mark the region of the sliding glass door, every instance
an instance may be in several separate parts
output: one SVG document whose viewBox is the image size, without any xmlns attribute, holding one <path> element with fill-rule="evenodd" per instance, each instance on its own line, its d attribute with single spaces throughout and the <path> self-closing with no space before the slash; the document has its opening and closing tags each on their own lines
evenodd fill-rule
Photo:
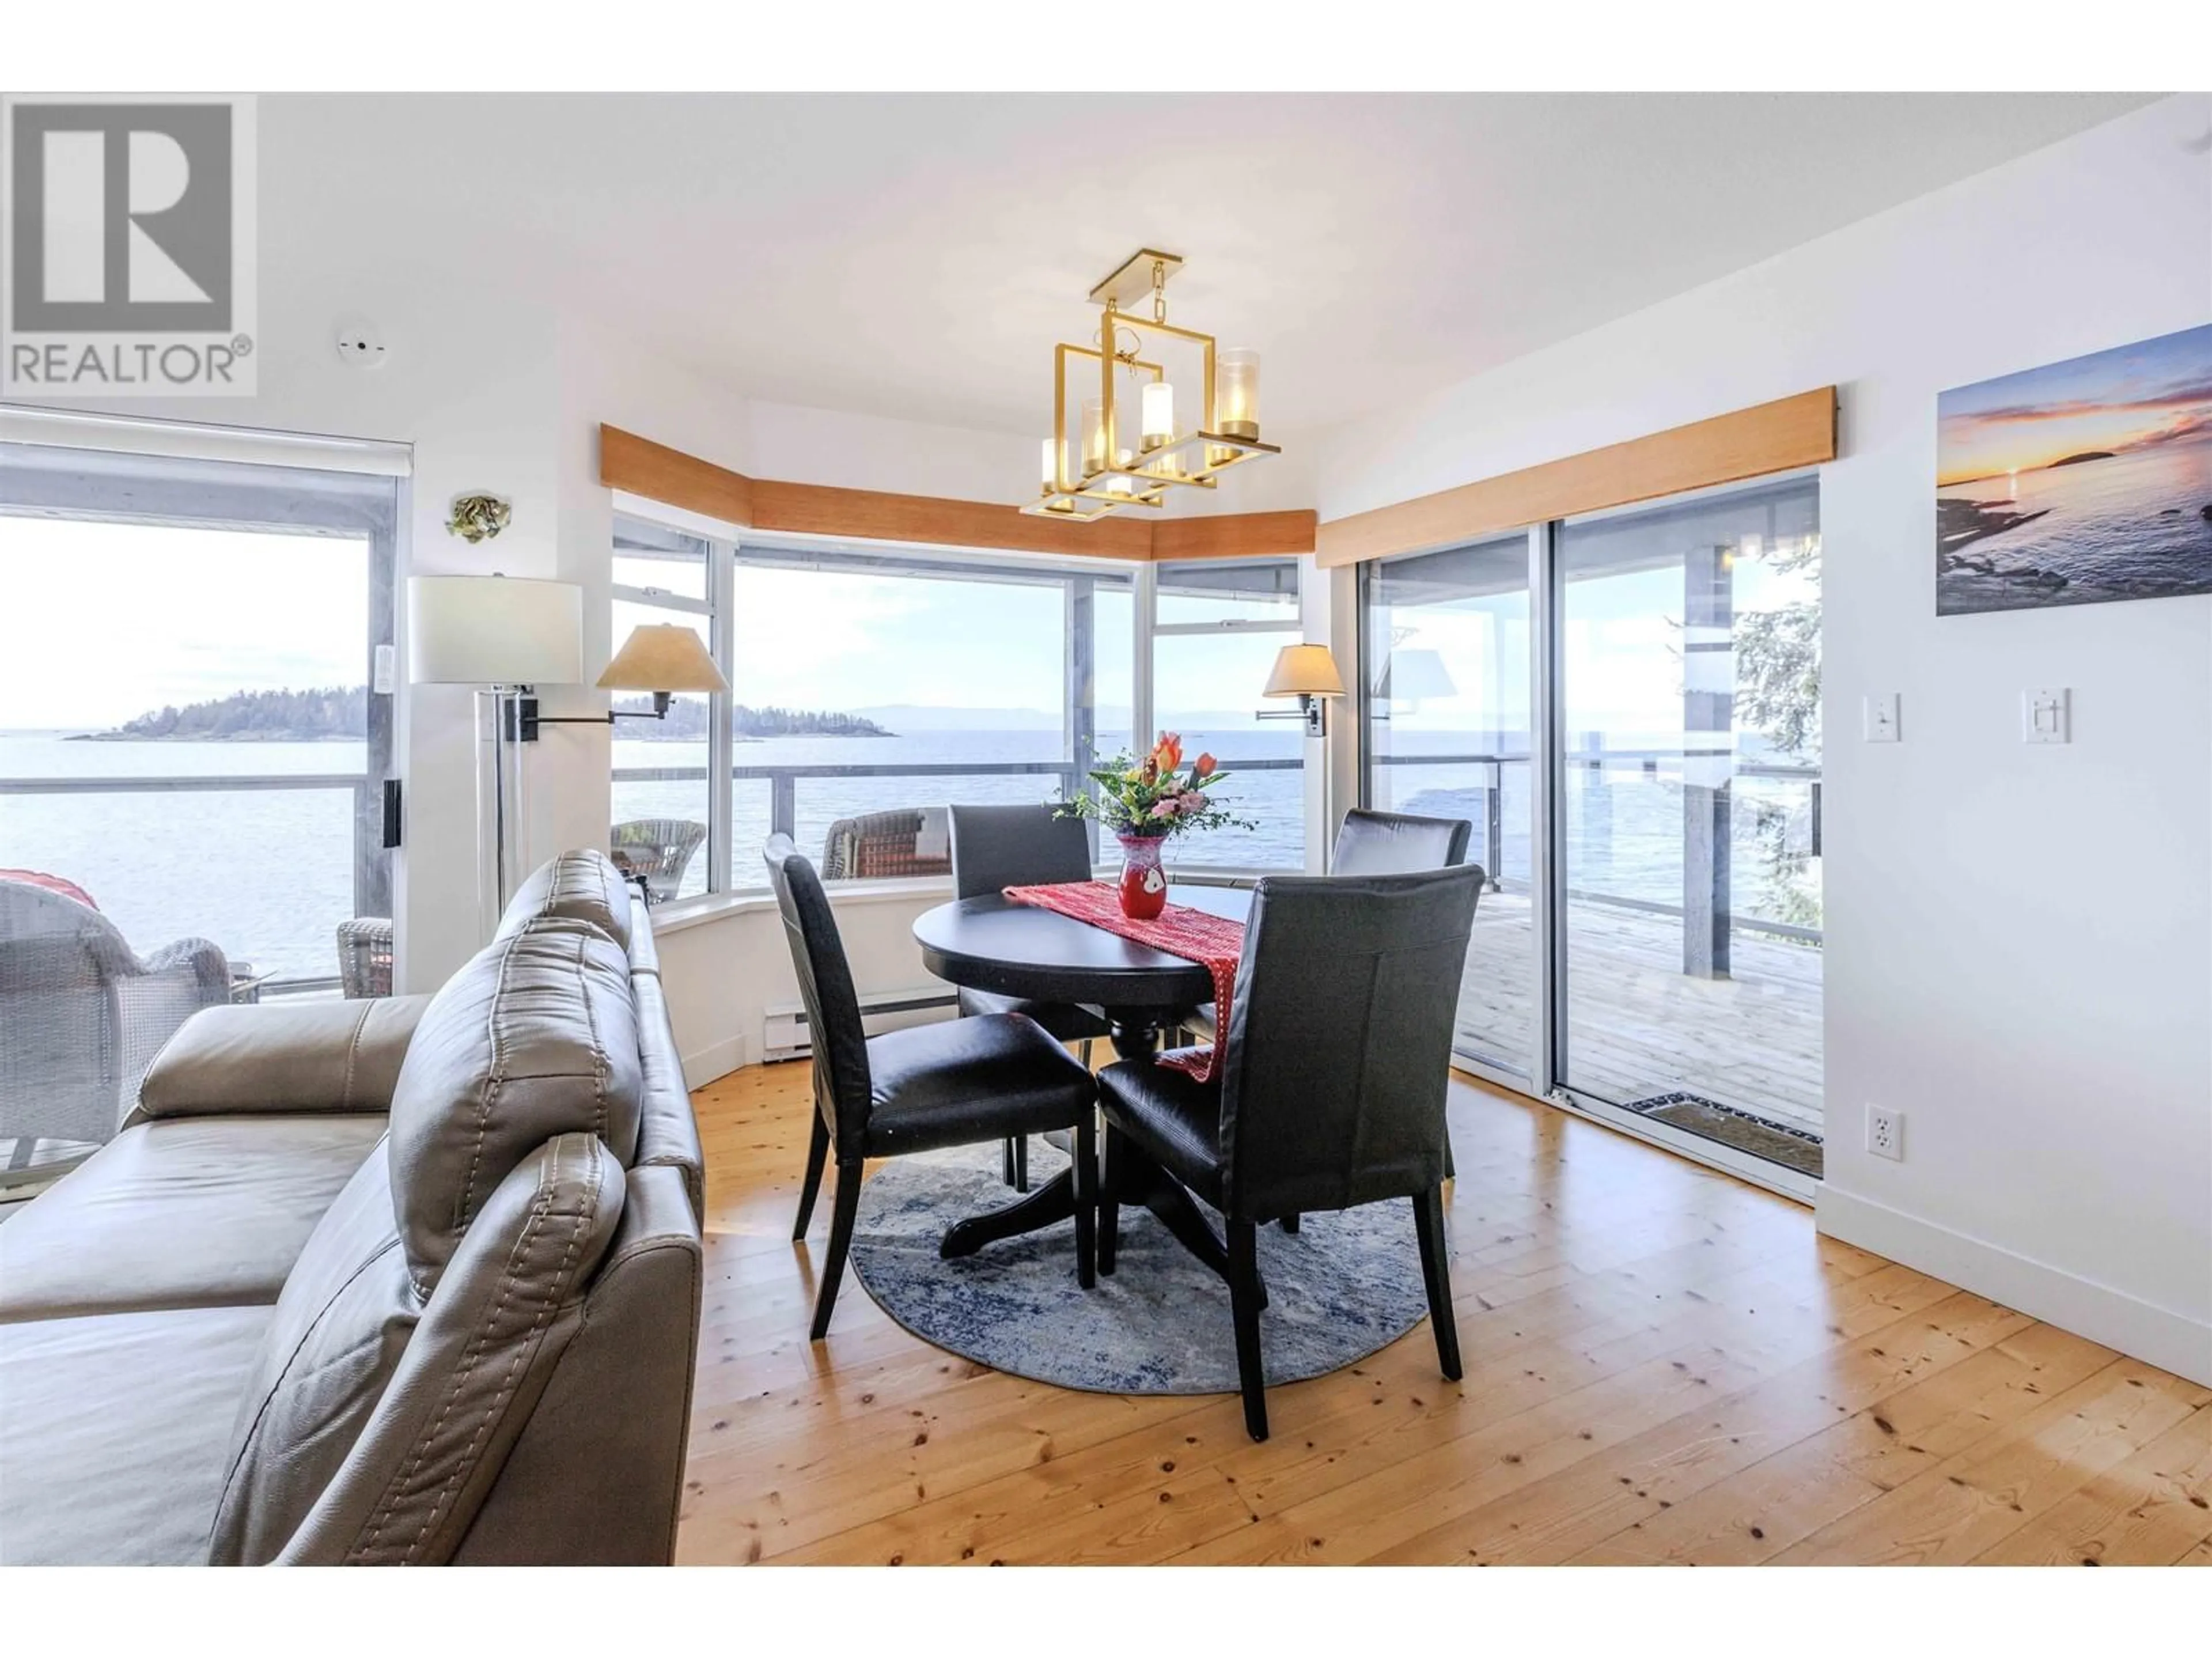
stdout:
<svg viewBox="0 0 2212 1659">
<path fill-rule="evenodd" d="M 1816 1176 L 1821 1118 L 1818 501 L 1812 479 L 1563 524 L 1559 528 L 1560 966 L 1564 981 L 1559 1081 L 1592 1098 Z"/>
<path fill-rule="evenodd" d="M 1461 989 L 1457 1052 L 1469 1067 L 1737 1168 L 1753 1158 L 1783 1186 L 1820 1175 L 1822 1110 L 1819 514 L 1817 478 L 1800 477 L 1543 526 L 1457 548 L 1362 566 L 1364 794 L 1371 806 L 1470 820 L 1473 858 L 1490 871 Z"/>
<path fill-rule="evenodd" d="M 1532 929 L 1529 540 L 1524 532 L 1492 541 L 1367 567 L 1364 594 L 1368 805 L 1378 809 L 1467 819 L 1474 826 L 1468 855 L 1490 874 L 1490 889 L 1480 903 L 1460 1001 L 1458 1048 L 1470 1057 L 1520 1079 L 1529 1079 L 1539 996 Z"/>
</svg>

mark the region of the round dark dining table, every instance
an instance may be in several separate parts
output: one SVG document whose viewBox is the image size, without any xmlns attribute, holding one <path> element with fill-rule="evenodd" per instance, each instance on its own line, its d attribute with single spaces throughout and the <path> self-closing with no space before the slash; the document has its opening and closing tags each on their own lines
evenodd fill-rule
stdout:
<svg viewBox="0 0 2212 1659">
<path fill-rule="evenodd" d="M 933 975 L 955 985 L 1012 997 L 1097 1006 L 1107 1019 L 1115 1051 L 1124 1060 L 1146 1061 L 1156 1052 L 1160 1031 L 1178 1014 L 1213 999 L 1211 974 L 1203 964 L 1119 936 L 1080 921 L 994 894 L 949 902 L 926 911 L 912 925 L 926 966 Z M 940 1254 L 948 1258 L 969 1255 L 991 1242 L 1037 1230 L 1074 1214 L 1073 1175 L 1065 1170 L 1015 1204 L 954 1225 L 940 1243 Z M 1168 902 L 1240 921 L 1249 914 L 1250 890 L 1176 884 L 1170 887 Z"/>
</svg>

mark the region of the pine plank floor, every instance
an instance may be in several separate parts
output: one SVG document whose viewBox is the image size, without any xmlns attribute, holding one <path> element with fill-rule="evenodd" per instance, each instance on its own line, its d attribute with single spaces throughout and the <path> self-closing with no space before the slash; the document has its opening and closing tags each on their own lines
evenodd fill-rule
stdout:
<svg viewBox="0 0 2212 1659">
<path fill-rule="evenodd" d="M 1234 1396 L 1139 1399 L 1079 1394 L 995 1374 L 900 1330 L 849 1278 L 825 1342 L 805 1338 L 829 1203 L 804 1246 L 788 1237 L 808 1127 L 809 1067 L 752 1066 L 696 1094 L 709 1177 L 704 1326 L 678 1559 L 690 1563 L 2154 1563 L 2212 1564 L 2212 1392 L 1815 1232 L 1808 1210 L 1560 1112 L 1455 1079 L 1450 1107 L 1459 1178 L 1446 1192 L 1465 1378 L 1442 1379 L 1426 1323 L 1354 1369 L 1270 1391 L 1271 1441 L 1249 1443 Z"/>
</svg>

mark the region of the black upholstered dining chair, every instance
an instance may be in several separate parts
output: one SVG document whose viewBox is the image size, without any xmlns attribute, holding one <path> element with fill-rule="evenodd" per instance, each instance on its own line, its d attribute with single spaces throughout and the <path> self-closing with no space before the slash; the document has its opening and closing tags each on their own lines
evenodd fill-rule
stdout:
<svg viewBox="0 0 2212 1659">
<path fill-rule="evenodd" d="M 1331 854 L 1331 876 L 1398 874 L 1457 866 L 1463 861 L 1472 833 L 1472 822 L 1354 808 L 1347 811 Z M 1180 1026 L 1194 1038 L 1212 1041 L 1218 1030 L 1218 1009 L 1209 1002 L 1179 1018 Z"/>
<path fill-rule="evenodd" d="M 956 897 L 964 899 L 998 893 L 1007 886 L 1045 884 L 1090 880 L 1093 871 L 1089 832 L 1081 820 L 1060 815 L 1051 805 L 988 805 L 951 806 L 951 852 Z M 1109 1034 L 1108 1024 L 1098 1011 L 1073 1004 L 1038 1002 L 963 987 L 958 990 L 957 1006 L 962 1016 L 1015 1012 L 1027 1013 L 1056 1039 L 1080 1043 L 1083 1061 L 1089 1066 L 1093 1040 Z M 1015 1137 L 1006 1143 L 1003 1170 L 1007 1184 L 1024 1192 L 1028 1188 L 1026 1139 Z"/>
<path fill-rule="evenodd" d="M 1068 1128 L 1075 1136 L 1077 1272 L 1081 1285 L 1094 1283 L 1095 1083 L 1089 1070 L 1025 1014 L 1002 1013 L 923 1024 L 868 1038 L 835 917 L 817 873 L 786 835 L 772 836 L 764 853 L 810 1025 L 816 1112 L 793 1239 L 805 1238 L 829 1154 L 835 1149 L 836 1179 L 829 1251 L 821 1273 L 811 1334 L 818 1340 L 827 1331 L 850 1249 L 865 1160 Z"/>
<path fill-rule="evenodd" d="M 1461 1376 L 1442 1212 L 1448 1077 L 1461 976 L 1484 872 L 1462 866 L 1407 875 L 1263 878 L 1256 886 L 1216 1080 L 1201 1085 L 1183 1072 L 1140 1060 L 1117 1063 L 1099 1074 L 1107 1142 L 1097 1236 L 1099 1272 L 1113 1272 L 1121 1203 L 1142 1202 L 1228 1283 L 1247 1428 L 1255 1441 L 1268 1435 L 1259 1319 L 1267 1297 L 1257 1265 L 1255 1228 L 1284 1217 L 1410 1198 L 1440 1367 L 1449 1379 Z M 1226 1238 L 1217 1237 L 1192 1194 L 1221 1214 Z"/>
<path fill-rule="evenodd" d="M 1330 873 L 1336 876 L 1395 874 L 1456 866 L 1464 861 L 1473 828 L 1469 821 L 1352 808 L 1345 817 L 1331 856 Z"/>
</svg>

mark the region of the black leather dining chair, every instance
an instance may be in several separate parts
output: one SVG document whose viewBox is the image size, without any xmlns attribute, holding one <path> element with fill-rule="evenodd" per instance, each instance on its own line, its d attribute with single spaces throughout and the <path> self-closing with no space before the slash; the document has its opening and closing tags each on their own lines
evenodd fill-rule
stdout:
<svg viewBox="0 0 2212 1659">
<path fill-rule="evenodd" d="M 963 899 L 994 894 L 1011 885 L 1049 884 L 1091 879 L 1092 860 L 1089 833 L 1081 819 L 1060 816 L 1051 805 L 985 805 L 951 806 L 951 851 L 956 897 Z M 963 987 L 957 1003 L 961 1015 L 1016 1012 L 1027 1013 L 1055 1038 L 1080 1044 L 1083 1061 L 1090 1064 L 1092 1041 L 1109 1034 L 1109 1025 L 1099 1011 L 1073 1004 L 1041 1002 Z M 1028 1190 L 1027 1139 L 1017 1138 L 1006 1142 L 1003 1164 L 1006 1183 L 1023 1192 Z"/>
<path fill-rule="evenodd" d="M 1201 1085 L 1182 1072 L 1143 1061 L 1121 1061 L 1099 1074 L 1107 1151 L 1097 1234 L 1099 1272 L 1113 1272 L 1121 1203 L 1141 1202 L 1228 1282 L 1247 1429 L 1255 1441 L 1268 1435 L 1259 1319 L 1267 1297 L 1257 1266 L 1255 1228 L 1286 1216 L 1410 1198 L 1439 1364 L 1449 1379 L 1462 1375 L 1442 1218 L 1448 1075 L 1462 973 L 1484 872 L 1462 866 L 1407 875 L 1263 878 L 1256 886 L 1216 1081 Z M 1226 1237 L 1217 1237 L 1192 1194 L 1221 1214 Z"/>
<path fill-rule="evenodd" d="M 817 1340 L 826 1334 L 848 1255 L 866 1160 L 1066 1128 L 1075 1132 L 1077 1278 L 1086 1289 L 1094 1282 L 1095 1084 L 1090 1071 L 1026 1015 L 1006 1012 L 925 1024 L 868 1037 L 836 920 L 817 872 L 785 834 L 769 839 L 765 856 L 809 1021 L 816 1112 L 793 1239 L 805 1238 L 829 1154 L 835 1149 L 836 1179 L 829 1249 L 820 1278 L 811 1334 Z"/>
<path fill-rule="evenodd" d="M 1464 860 L 1474 826 L 1469 821 L 1354 808 L 1347 811 L 1334 845 L 1329 868 L 1335 876 L 1393 874 L 1457 866 Z"/>
</svg>

